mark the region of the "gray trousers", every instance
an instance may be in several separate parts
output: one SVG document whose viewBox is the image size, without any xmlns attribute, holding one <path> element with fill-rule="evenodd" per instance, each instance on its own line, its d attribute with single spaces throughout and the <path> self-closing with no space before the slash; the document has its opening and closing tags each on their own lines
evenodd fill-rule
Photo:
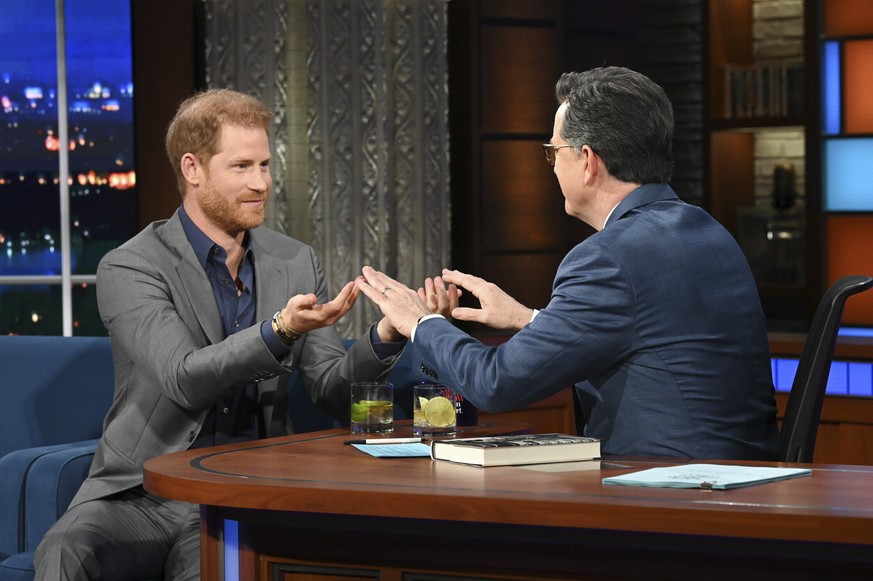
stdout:
<svg viewBox="0 0 873 581">
<path fill-rule="evenodd" d="M 47 532 L 34 554 L 37 581 L 52 581 L 161 579 L 178 581 L 199 579 L 199 509 L 198 505 L 152 496 L 139 487 L 108 498 L 85 502 L 67 511 Z"/>
</svg>

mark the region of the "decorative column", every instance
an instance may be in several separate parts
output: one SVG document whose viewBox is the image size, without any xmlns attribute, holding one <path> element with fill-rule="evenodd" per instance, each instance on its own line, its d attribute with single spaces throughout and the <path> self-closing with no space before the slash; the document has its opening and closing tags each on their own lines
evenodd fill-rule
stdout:
<svg viewBox="0 0 873 581">
<path fill-rule="evenodd" d="M 210 86 L 228 86 L 256 94 L 277 111 L 274 139 L 274 194 L 267 224 L 314 246 L 322 260 L 331 294 L 358 275 L 366 263 L 416 288 L 450 262 L 448 115 L 446 46 L 446 0 L 205 0 L 207 78 Z M 342 336 L 356 337 L 379 317 L 378 310 L 364 297 L 338 325 Z"/>
</svg>

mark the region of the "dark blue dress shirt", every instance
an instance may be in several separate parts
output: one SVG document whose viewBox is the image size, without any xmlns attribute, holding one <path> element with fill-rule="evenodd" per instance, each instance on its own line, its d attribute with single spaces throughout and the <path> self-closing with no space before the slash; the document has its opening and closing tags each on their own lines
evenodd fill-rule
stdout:
<svg viewBox="0 0 873 581">
<path fill-rule="evenodd" d="M 254 284 L 255 257 L 246 234 L 243 242 L 244 254 L 238 273 L 238 282 L 232 279 L 226 264 L 227 256 L 226 251 L 212 240 L 195 225 L 181 206 L 179 216 L 187 237 L 210 282 L 222 322 L 225 337 L 254 325 L 256 321 L 256 304 Z M 197 448 L 262 438 L 265 432 L 257 404 L 257 388 L 255 384 L 250 384 L 244 388 L 229 393 L 211 407 L 200 433 L 190 448 Z M 275 335 L 269 319 L 261 323 L 261 334 L 266 344 L 277 360 L 282 359 L 291 349 Z M 399 353 L 406 342 L 382 343 L 376 330 L 376 325 L 371 325 L 370 337 L 376 356 L 385 359 Z"/>
</svg>

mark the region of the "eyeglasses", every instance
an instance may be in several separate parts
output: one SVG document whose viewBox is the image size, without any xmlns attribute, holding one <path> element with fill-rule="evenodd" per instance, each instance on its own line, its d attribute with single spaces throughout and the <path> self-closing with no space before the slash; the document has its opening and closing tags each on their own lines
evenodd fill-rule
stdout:
<svg viewBox="0 0 873 581">
<path fill-rule="evenodd" d="M 542 144 L 546 159 L 550 166 L 554 166 L 556 161 L 556 153 L 558 149 L 572 147 L 574 146 L 567 144 L 562 145 L 546 144 Z"/>
</svg>

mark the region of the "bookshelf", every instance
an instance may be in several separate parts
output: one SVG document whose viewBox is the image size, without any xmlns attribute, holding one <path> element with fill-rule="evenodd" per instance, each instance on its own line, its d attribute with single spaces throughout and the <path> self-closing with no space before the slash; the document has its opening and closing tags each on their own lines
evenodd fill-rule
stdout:
<svg viewBox="0 0 873 581">
<path fill-rule="evenodd" d="M 809 223 L 817 214 L 817 202 L 808 189 L 807 147 L 811 133 L 808 67 L 810 42 L 807 27 L 811 2 L 803 0 L 709 0 L 704 3 L 705 110 L 704 115 L 704 196 L 707 209 L 737 238 L 752 267 L 771 329 L 786 331 L 804 331 L 816 305 L 819 272 L 817 228 Z"/>
</svg>

